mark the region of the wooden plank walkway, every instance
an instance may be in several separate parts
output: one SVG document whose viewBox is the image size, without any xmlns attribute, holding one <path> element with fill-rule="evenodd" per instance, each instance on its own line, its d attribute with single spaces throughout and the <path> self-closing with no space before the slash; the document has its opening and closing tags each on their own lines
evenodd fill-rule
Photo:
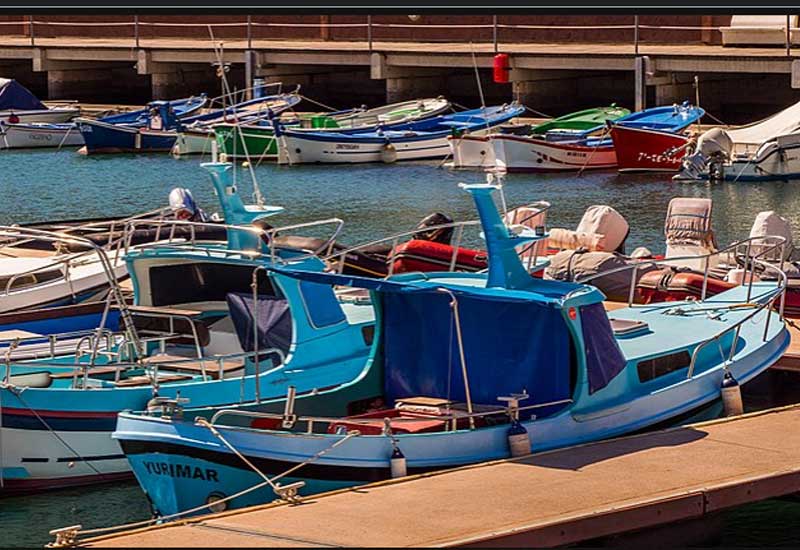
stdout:
<svg viewBox="0 0 800 550">
<path fill-rule="evenodd" d="M 722 509 L 800 491 L 800 430 L 789 428 L 800 424 L 800 404 L 738 417 L 574 447 L 513 460 L 499 461 L 329 493 L 310 498 L 300 505 L 273 504 L 83 541 L 83 548 L 136 547 L 191 547 L 232 546 L 246 547 L 401 546 L 550 546 L 570 543 L 699 517 Z"/>
</svg>

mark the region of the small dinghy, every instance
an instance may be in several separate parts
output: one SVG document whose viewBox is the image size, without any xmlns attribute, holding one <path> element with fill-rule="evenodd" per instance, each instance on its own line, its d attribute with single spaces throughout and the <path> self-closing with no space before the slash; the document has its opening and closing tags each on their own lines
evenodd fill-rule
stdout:
<svg viewBox="0 0 800 550">
<path fill-rule="evenodd" d="M 618 165 L 613 141 L 609 136 L 591 137 L 575 141 L 563 141 L 563 135 L 556 134 L 551 138 L 548 132 L 544 139 L 522 136 L 499 134 L 493 135 L 493 143 L 497 169 L 503 171 L 565 171 L 614 168 Z M 644 129 L 655 129 L 667 132 L 679 132 L 700 119 L 705 114 L 704 110 L 684 102 L 680 105 L 657 107 L 630 114 L 617 120 L 614 125 Z"/>
<path fill-rule="evenodd" d="M 51 147 L 72 147 L 84 145 L 83 136 L 74 124 L 70 123 L 55 124 L 51 123 L 0 123 L 0 149 L 34 148 Z"/>
<path fill-rule="evenodd" d="M 606 121 L 613 121 L 629 115 L 630 111 L 613 104 L 607 107 L 601 107 L 574 112 L 534 126 L 526 125 L 500 126 L 500 133 L 522 136 L 542 136 L 549 135 L 554 141 L 557 137 L 563 141 L 586 139 L 589 135 L 605 128 Z M 453 160 L 447 166 L 454 169 L 483 168 L 494 168 L 496 160 L 494 154 L 494 149 L 491 143 L 492 136 L 480 136 L 469 134 L 461 136 L 448 138 Z"/>
<path fill-rule="evenodd" d="M 394 124 L 381 128 L 350 133 L 316 131 L 312 132 L 297 131 L 287 128 L 278 131 L 279 158 L 278 162 L 282 164 L 321 163 L 358 163 L 375 162 L 392 163 L 396 161 L 443 158 L 449 155 L 448 137 L 468 134 L 485 135 L 497 127 L 524 113 L 524 107 L 515 103 L 453 113 L 401 124 Z"/>
<path fill-rule="evenodd" d="M 345 416 L 332 416 L 315 396 L 299 396 L 290 389 L 283 414 L 240 414 L 234 409 L 218 409 L 208 422 L 122 412 L 113 436 L 120 443 L 143 489 L 160 515 L 201 512 L 206 505 L 217 511 L 300 495 L 569 446 L 718 414 L 724 379 L 746 383 L 777 361 L 790 342 L 781 314 L 771 309 L 785 291 L 785 279 L 757 283 L 749 298 L 739 287 L 703 301 L 631 307 L 605 313 L 602 293 L 590 285 L 533 278 L 521 263 L 516 249 L 548 237 L 522 228 L 507 228 L 490 196 L 497 187 L 486 184 L 465 186 L 476 202 L 487 244 L 489 273 L 406 274 L 386 281 L 278 267 L 273 271 L 304 285 L 340 285 L 369 291 L 377 313 L 373 344 L 374 360 L 364 366 L 379 379 L 380 394 Z M 296 407 L 310 408 L 319 403 L 317 415 L 297 413 Z M 195 408 L 187 417 L 210 416 L 213 412 Z M 176 472 L 214 471 L 214 475 L 172 475 Z M 352 385 L 370 378 L 364 373 Z"/>
</svg>

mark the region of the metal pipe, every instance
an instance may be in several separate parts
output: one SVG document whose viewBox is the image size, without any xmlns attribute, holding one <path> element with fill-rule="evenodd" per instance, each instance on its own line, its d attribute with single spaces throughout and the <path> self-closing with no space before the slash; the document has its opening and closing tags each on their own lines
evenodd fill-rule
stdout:
<svg viewBox="0 0 800 550">
<path fill-rule="evenodd" d="M 252 50 L 252 16 L 248 15 L 247 18 L 247 46 L 248 50 Z M 252 84 L 248 82 L 248 87 Z"/>
<path fill-rule="evenodd" d="M 34 19 L 32 15 L 29 18 L 30 41 L 32 47 L 35 46 L 35 42 L 34 23 Z"/>
<path fill-rule="evenodd" d="M 638 265 L 634 265 L 632 272 L 631 283 L 630 282 L 629 292 L 628 307 L 632 306 L 634 298 L 636 285 L 636 276 L 638 272 Z"/>
<path fill-rule="evenodd" d="M 704 301 L 706 299 L 707 291 L 707 286 L 709 273 L 710 261 L 707 255 L 704 260 L 704 275 L 702 288 L 701 293 L 701 301 Z"/>
<path fill-rule="evenodd" d="M 138 50 L 140 46 L 139 24 L 139 17 L 138 15 L 134 15 L 134 20 L 135 42 L 135 46 Z"/>
<path fill-rule="evenodd" d="M 635 50 L 634 52 L 637 57 L 639 54 L 639 16 L 635 14 L 634 19 L 634 44 Z"/>
<path fill-rule="evenodd" d="M 457 299 L 451 291 L 445 288 L 440 288 L 436 290 L 449 294 L 451 299 L 450 306 L 453 311 L 455 327 L 463 380 L 468 414 L 470 415 L 469 419 L 470 429 L 475 429 L 475 424 L 473 416 L 472 418 L 473 410 L 468 375 L 466 365 L 460 321 Z"/>
<path fill-rule="evenodd" d="M 785 39 L 786 53 L 787 57 L 791 57 L 791 32 L 790 28 L 791 16 L 787 14 L 786 19 Z"/>
<path fill-rule="evenodd" d="M 367 19 L 367 33 L 368 49 L 371 54 L 373 47 L 372 24 L 372 16 L 368 14 Z"/>
</svg>

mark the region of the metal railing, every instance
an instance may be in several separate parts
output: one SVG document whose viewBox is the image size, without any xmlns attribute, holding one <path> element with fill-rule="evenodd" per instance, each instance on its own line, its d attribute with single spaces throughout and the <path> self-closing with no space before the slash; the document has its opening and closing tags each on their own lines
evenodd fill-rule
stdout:
<svg viewBox="0 0 800 550">
<path fill-rule="evenodd" d="M 647 260 L 584 277 L 578 278 L 574 282 L 583 284 L 605 276 L 631 270 L 631 280 L 628 307 L 634 307 L 633 299 L 637 282 L 637 273 L 641 268 L 649 266 L 662 267 L 672 262 L 685 262 L 689 260 L 703 260 L 704 265 L 703 282 L 700 302 L 706 299 L 709 275 L 710 258 L 725 255 L 737 257 L 738 251 L 744 248 L 743 260 L 744 266 L 743 280 L 747 285 L 747 292 L 745 302 L 738 304 L 709 306 L 708 311 L 730 310 L 736 308 L 749 307 L 754 310 L 743 318 L 696 345 L 693 351 L 686 378 L 692 377 L 701 350 L 714 343 L 718 345 L 721 357 L 726 364 L 732 362 L 735 355 L 741 327 L 762 311 L 768 311 L 764 324 L 763 341 L 767 339 L 771 316 L 770 312 L 775 306 L 776 301 L 780 300 L 777 312 L 779 319 L 783 320 L 786 291 L 789 279 L 783 269 L 787 239 L 781 236 L 757 236 L 738 241 L 722 249 L 705 255 L 674 257 L 661 260 Z M 756 303 L 751 302 L 757 266 L 766 271 L 773 271 L 777 276 L 777 283 L 756 298 Z M 707 310 L 696 308 L 681 310 L 681 302 L 674 302 L 664 310 L 665 314 L 695 313 Z M 733 331 L 734 335 L 727 359 L 722 344 L 722 338 Z M 774 253 L 779 253 L 773 261 L 779 261 L 778 265 L 763 259 Z M 564 301 L 568 300 L 572 294 L 581 291 L 578 289 L 565 296 Z M 755 245 L 761 247 L 761 251 L 753 254 Z M 649 304 L 640 307 L 651 307 Z M 754 244 L 760 241 L 764 244 Z"/>
<path fill-rule="evenodd" d="M 725 27 L 711 24 L 683 25 L 643 24 L 638 15 L 630 16 L 629 22 L 621 24 L 559 25 L 509 23 L 511 16 L 502 21 L 498 15 L 485 16 L 486 23 L 447 24 L 430 23 L 426 21 L 405 23 L 381 22 L 371 15 L 366 15 L 360 22 L 332 22 L 328 20 L 311 23 L 299 23 L 254 21 L 252 16 L 244 16 L 238 21 L 188 23 L 184 22 L 144 21 L 137 14 L 128 21 L 101 22 L 97 21 L 49 21 L 40 16 L 29 16 L 25 19 L 0 22 L 0 28 L 11 27 L 19 29 L 30 37 L 30 45 L 34 46 L 42 36 L 36 32 L 36 28 L 64 28 L 97 27 L 129 30 L 133 48 L 140 48 L 147 45 L 141 34 L 142 29 L 214 29 L 219 30 L 236 29 L 236 37 L 226 36 L 225 40 L 241 40 L 247 49 L 253 49 L 254 41 L 277 40 L 273 35 L 256 36 L 255 31 L 261 29 L 318 29 L 320 41 L 330 41 L 329 31 L 337 29 L 357 29 L 363 33 L 354 37 L 351 32 L 337 38 L 341 40 L 362 40 L 372 52 L 376 41 L 382 39 L 376 34 L 381 30 L 401 29 L 459 31 L 481 31 L 470 35 L 470 42 L 491 44 L 496 54 L 504 43 L 515 44 L 512 33 L 522 31 L 615 31 L 615 37 L 620 35 L 620 31 L 630 32 L 629 38 L 621 37 L 615 42 L 631 42 L 633 56 L 639 56 L 642 42 L 642 31 L 700 32 L 697 42 L 711 42 L 710 33 L 716 33 L 718 37 Z M 791 16 L 787 16 L 786 24 L 775 28 L 785 33 L 785 46 L 787 57 L 791 57 L 791 33 L 797 32 L 800 28 L 791 26 Z M 428 36 L 422 40 L 409 35 L 406 41 L 442 40 Z M 449 33 L 442 38 L 462 42 L 466 41 Z M 291 38 L 310 39 L 306 32 Z M 146 40 L 174 37 L 175 33 L 164 36 L 154 37 Z"/>
<path fill-rule="evenodd" d="M 456 414 L 428 415 L 415 412 L 413 417 L 389 417 L 390 423 L 418 422 L 422 420 L 433 420 L 442 421 L 446 427 L 446 431 L 458 431 L 458 421 L 468 421 L 474 428 L 474 420 L 491 416 L 507 415 L 509 418 L 518 412 L 573 403 L 573 399 L 564 399 L 525 406 L 509 407 L 500 406 L 495 409 L 485 410 L 477 412 L 467 412 Z M 374 426 L 375 421 L 382 418 L 361 418 L 314 416 L 297 416 L 291 415 L 293 423 L 307 424 L 305 433 L 314 433 L 314 427 L 319 426 L 326 427 L 331 424 L 344 423 L 356 425 L 367 425 Z M 284 414 L 230 409 L 224 409 L 216 412 L 212 417 L 210 424 L 216 427 L 223 426 L 234 430 L 240 426 L 220 424 L 219 420 L 227 416 L 275 420 L 285 420 L 288 416 Z"/>
<path fill-rule="evenodd" d="M 459 249 L 463 242 L 465 228 L 479 226 L 481 222 L 477 220 L 467 220 L 469 221 L 452 222 L 416 228 L 378 239 L 359 244 L 321 257 L 324 262 L 335 265 L 338 273 L 343 272 L 347 255 L 386 243 L 391 243 L 391 249 L 386 260 L 388 267 L 387 277 L 394 275 L 394 265 L 396 257 L 396 249 L 403 239 L 420 233 L 445 229 L 455 229 L 455 241 L 451 245 L 453 249 L 447 271 L 456 271 L 457 262 Z M 531 219 L 544 213 L 551 208 L 551 204 L 545 201 L 537 201 L 518 208 L 530 208 L 535 211 L 513 225 L 520 226 Z M 528 271 L 537 265 L 538 254 L 528 255 Z M 536 243 L 529 243 L 518 254 L 523 255 L 532 250 L 537 252 Z"/>
</svg>

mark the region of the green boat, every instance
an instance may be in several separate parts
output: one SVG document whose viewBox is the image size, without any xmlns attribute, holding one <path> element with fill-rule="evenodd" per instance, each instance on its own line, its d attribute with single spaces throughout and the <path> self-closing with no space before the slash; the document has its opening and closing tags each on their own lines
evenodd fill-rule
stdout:
<svg viewBox="0 0 800 550">
<path fill-rule="evenodd" d="M 302 114 L 292 120 L 282 123 L 294 130 L 341 132 L 352 132 L 372 128 L 380 124 L 400 124 L 440 115 L 450 109 L 450 103 L 441 97 L 395 103 L 372 109 L 356 109 L 332 113 Z M 272 127 L 265 124 L 239 125 L 223 123 L 212 126 L 219 152 L 226 154 L 228 158 L 248 158 L 252 159 L 276 158 L 278 153 L 277 144 Z"/>
<path fill-rule="evenodd" d="M 609 105 L 611 106 L 588 109 L 568 114 L 538 125 L 532 128 L 530 133 L 533 135 L 543 135 L 549 132 L 554 131 L 586 135 L 592 131 L 596 131 L 604 127 L 606 120 L 616 120 L 631 113 L 629 110 L 618 106 L 614 104 Z"/>
</svg>

